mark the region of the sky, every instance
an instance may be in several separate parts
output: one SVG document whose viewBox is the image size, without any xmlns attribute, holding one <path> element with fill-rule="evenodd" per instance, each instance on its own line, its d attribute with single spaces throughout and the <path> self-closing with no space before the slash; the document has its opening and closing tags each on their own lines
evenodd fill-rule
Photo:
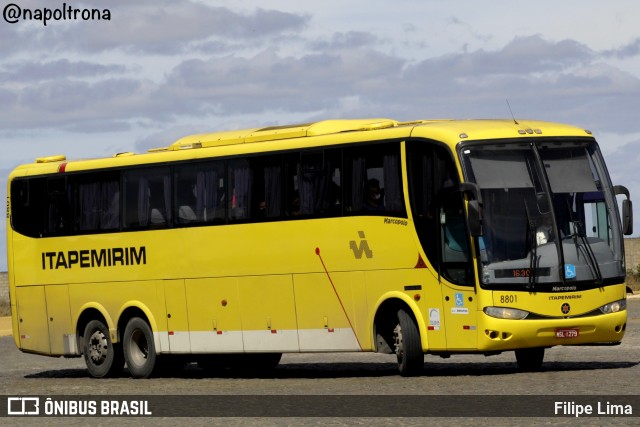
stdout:
<svg viewBox="0 0 640 427">
<path fill-rule="evenodd" d="M 163 147 L 188 134 L 343 118 L 385 117 L 402 121 L 444 118 L 511 118 L 507 99 L 516 118 L 564 122 L 591 130 L 601 146 L 613 183 L 627 186 L 635 203 L 635 218 L 640 221 L 640 46 L 640 3 L 635 0 L 491 1 L 461 0 L 319 0 L 201 0 L 1 0 L 0 48 L 0 195 L 6 198 L 7 176 L 14 167 L 46 155 L 65 154 L 69 160 Z M 6 247 L 0 244 L 0 271 L 7 271 Z M 0 240 L 6 241 L 6 223 L 0 223 Z"/>
</svg>

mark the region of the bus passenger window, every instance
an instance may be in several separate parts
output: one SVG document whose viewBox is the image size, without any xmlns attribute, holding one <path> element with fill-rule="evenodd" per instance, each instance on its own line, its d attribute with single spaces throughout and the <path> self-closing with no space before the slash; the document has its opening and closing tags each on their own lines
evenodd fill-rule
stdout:
<svg viewBox="0 0 640 427">
<path fill-rule="evenodd" d="M 292 217 L 317 217 L 338 216 L 342 213 L 341 192 L 341 151 L 337 149 L 318 151 L 305 151 L 288 156 L 285 161 L 285 199 L 286 215 Z"/>
<path fill-rule="evenodd" d="M 347 212 L 371 215 L 385 215 L 406 216 L 403 198 L 399 147 L 399 143 L 389 143 L 371 146 L 367 146 L 365 150 L 361 147 L 345 150 L 346 187 L 345 198 Z"/>
<path fill-rule="evenodd" d="M 166 227 L 171 221 L 172 216 L 171 205 L 171 181 L 168 167 L 153 169 L 132 171 L 124 173 L 124 228 L 131 228 Z"/>
<path fill-rule="evenodd" d="M 238 160 L 229 163 L 229 188 L 231 193 L 231 197 L 229 201 L 229 221 L 244 220 L 250 218 L 251 214 L 252 177 L 252 172 L 248 160 Z"/>
<path fill-rule="evenodd" d="M 178 225 L 186 224 L 220 222 L 225 222 L 226 214 L 224 203 L 225 187 L 224 164 L 221 160 L 212 162 L 183 165 L 175 169 L 175 186 L 176 190 L 175 201 L 176 216 Z"/>
<path fill-rule="evenodd" d="M 78 179 L 77 190 L 77 223 L 78 231 L 82 232 L 115 230 L 119 228 L 119 205 L 120 201 L 119 188 L 119 177 L 116 175 L 105 175 L 89 181 Z"/>
<path fill-rule="evenodd" d="M 274 156 L 268 156 L 251 159 L 251 166 L 253 179 L 252 186 L 252 195 L 251 205 L 252 219 L 260 221 L 263 220 L 279 218 L 282 210 L 282 158 L 279 154 Z"/>
</svg>

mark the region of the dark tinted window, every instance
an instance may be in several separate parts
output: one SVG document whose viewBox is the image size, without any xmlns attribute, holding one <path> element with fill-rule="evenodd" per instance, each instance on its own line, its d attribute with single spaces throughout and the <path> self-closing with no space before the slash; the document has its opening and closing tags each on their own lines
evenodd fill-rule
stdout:
<svg viewBox="0 0 640 427">
<path fill-rule="evenodd" d="M 342 214 L 341 191 L 341 149 L 328 149 L 291 154 L 285 157 L 286 166 L 285 171 L 285 204 L 288 217 L 313 217 L 338 216 Z"/>
<path fill-rule="evenodd" d="M 241 222 L 354 215 L 384 215 L 405 216 L 400 161 L 400 143 L 393 142 L 329 148 L 205 161 L 176 163 L 170 166 L 148 166 L 125 168 L 115 171 L 100 171 L 13 180 L 11 188 L 12 208 L 12 225 L 16 231 L 34 237 L 134 230 Z"/>
<path fill-rule="evenodd" d="M 384 215 L 405 216 L 402 185 L 399 143 L 392 144 L 382 144 L 364 147 L 356 147 L 345 149 L 344 156 L 344 162 L 345 176 L 344 181 L 345 189 L 344 200 L 346 211 L 352 213 L 371 215 Z"/>
<path fill-rule="evenodd" d="M 168 226 L 172 220 L 171 189 L 171 177 L 169 167 L 163 168 L 148 168 L 123 172 L 124 202 L 124 228 L 159 228 Z"/>
<path fill-rule="evenodd" d="M 203 163 L 186 164 L 176 167 L 174 171 L 175 179 L 175 211 L 174 216 L 178 225 L 209 223 L 224 223 L 226 219 L 226 183 L 223 160 Z"/>
<path fill-rule="evenodd" d="M 76 192 L 75 196 L 76 206 L 77 231 L 82 233 L 87 232 L 116 230 L 119 228 L 120 210 L 120 190 L 119 175 L 115 173 L 110 174 L 97 174 L 88 176 L 76 177 Z"/>
</svg>

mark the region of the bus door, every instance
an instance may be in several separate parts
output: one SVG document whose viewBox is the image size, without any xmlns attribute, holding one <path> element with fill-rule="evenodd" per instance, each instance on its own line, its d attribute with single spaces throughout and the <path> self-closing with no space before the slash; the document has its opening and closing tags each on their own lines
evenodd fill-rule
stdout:
<svg viewBox="0 0 640 427">
<path fill-rule="evenodd" d="M 460 192 L 450 192 L 441 198 L 438 207 L 438 233 L 439 249 L 438 253 L 439 275 L 443 298 L 444 323 L 446 328 L 447 344 L 447 349 L 454 350 L 477 349 L 477 305 L 472 264 L 469 247 L 469 234 L 467 229 L 462 196 Z"/>
<path fill-rule="evenodd" d="M 476 349 L 476 300 L 472 266 L 469 248 L 469 234 L 467 230 L 462 195 L 457 189 L 457 173 L 450 151 L 445 147 L 434 142 L 420 140 L 406 141 L 408 187 L 412 216 L 420 243 L 429 263 L 429 268 L 438 281 L 432 280 L 439 289 L 429 294 L 437 295 L 438 301 L 429 301 L 428 340 L 431 349 Z"/>
</svg>

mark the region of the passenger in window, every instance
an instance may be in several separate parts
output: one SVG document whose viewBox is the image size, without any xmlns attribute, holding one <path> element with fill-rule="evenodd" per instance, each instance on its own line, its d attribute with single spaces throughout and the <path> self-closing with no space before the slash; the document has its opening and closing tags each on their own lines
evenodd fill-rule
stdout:
<svg viewBox="0 0 640 427">
<path fill-rule="evenodd" d="M 264 200 L 260 202 L 258 206 L 257 218 L 262 219 L 266 218 L 267 216 L 267 204 L 265 200 Z"/>
<path fill-rule="evenodd" d="M 382 194 L 379 183 L 377 179 L 372 178 L 367 181 L 367 189 L 365 194 L 366 198 L 363 204 L 363 210 L 370 211 L 384 211 L 384 206 Z"/>
</svg>

